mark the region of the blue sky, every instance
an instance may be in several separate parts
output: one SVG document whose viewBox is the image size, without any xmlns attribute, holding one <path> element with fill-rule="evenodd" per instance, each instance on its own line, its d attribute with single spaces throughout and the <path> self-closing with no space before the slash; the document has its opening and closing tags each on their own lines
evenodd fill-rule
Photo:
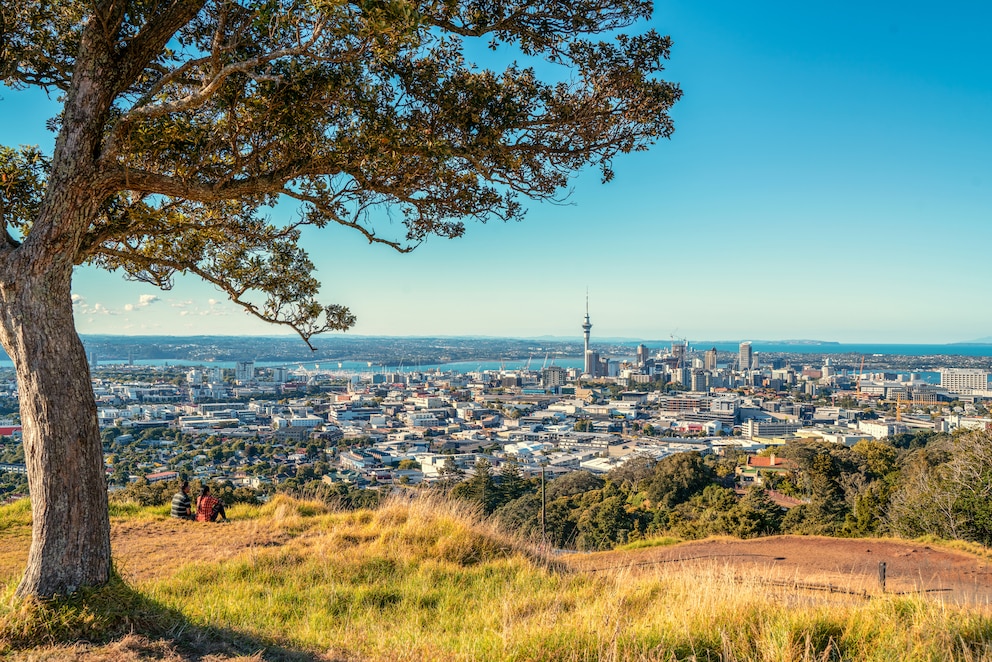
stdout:
<svg viewBox="0 0 992 662">
<path fill-rule="evenodd" d="M 875 342 L 959 342 L 992 335 L 992 308 L 985 303 L 992 281 L 987 255 L 992 238 L 992 60 L 987 49 L 992 8 L 984 3 L 740 2 L 658 2 L 652 26 L 675 40 L 667 77 L 680 83 L 685 95 L 673 111 L 677 133 L 648 151 L 617 160 L 615 181 L 602 186 L 595 171 L 578 175 L 566 205 L 532 204 L 524 223 L 473 225 L 461 240 L 431 240 L 410 255 L 399 255 L 334 227 L 305 236 L 329 302 L 346 303 L 359 318 L 352 333 L 395 335 L 580 335 L 586 287 L 590 294 L 593 335 L 666 339 L 671 333 L 692 339 L 795 338 Z M 187 279 L 170 292 L 158 292 L 115 275 L 81 268 L 76 274 L 77 326 L 82 333 L 231 334 L 280 332 L 246 316 L 210 286 Z M 46 103 L 38 95 L 1 91 L 0 143 L 51 143 L 43 128 Z"/>
</svg>

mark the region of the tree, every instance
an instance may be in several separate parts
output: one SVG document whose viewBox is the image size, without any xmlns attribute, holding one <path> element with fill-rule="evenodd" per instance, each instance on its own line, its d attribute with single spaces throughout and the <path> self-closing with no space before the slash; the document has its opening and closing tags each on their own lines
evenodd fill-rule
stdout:
<svg viewBox="0 0 992 662">
<path fill-rule="evenodd" d="M 546 489 L 546 497 L 549 502 L 559 498 L 577 495 L 600 489 L 604 486 L 604 480 L 587 471 L 572 471 L 548 482 Z"/>
<path fill-rule="evenodd" d="M 83 263 L 122 272 L 126 277 L 168 290 L 177 273 L 201 277 L 260 319 L 294 329 L 306 343 L 323 331 L 348 329 L 356 320 L 346 306 L 321 304 L 312 262 L 299 244 L 302 228 L 340 225 L 396 250 L 407 251 L 430 236 L 458 237 L 466 219 L 520 219 L 523 199 L 556 199 L 576 170 L 594 164 L 609 181 L 615 155 L 643 149 L 674 130 L 667 112 L 682 92 L 659 77 L 671 40 L 652 31 L 627 36 L 617 32 L 651 15 L 650 0 L 577 0 L 570 3 L 384 0 L 349 3 L 294 0 L 4 0 L 0 4 L 0 78 L 9 88 L 38 87 L 57 93 L 63 108 L 48 124 L 58 134 L 52 154 L 34 147 L 0 148 L 0 342 L 16 365 L 32 499 L 33 531 L 28 567 L 17 593 L 48 596 L 107 581 L 110 565 L 107 501 L 94 400 L 84 351 L 74 328 L 71 282 L 74 267 Z M 483 42 L 514 48 L 526 61 L 490 67 L 467 56 Z M 300 205 L 290 220 L 276 221 L 268 212 L 281 199 Z M 382 219 L 402 219 L 400 235 L 382 234 Z"/>
<path fill-rule="evenodd" d="M 521 472 L 520 466 L 517 460 L 511 459 L 504 461 L 498 473 L 499 482 L 498 485 L 498 497 L 497 508 L 507 503 L 515 500 L 524 495 L 528 490 L 528 485 Z"/>
<path fill-rule="evenodd" d="M 466 473 L 462 468 L 458 466 L 452 456 L 445 457 L 444 462 L 437 472 L 439 477 L 438 486 L 446 493 L 461 482 L 464 478 Z"/>
<path fill-rule="evenodd" d="M 708 485 L 714 482 L 715 475 L 712 469 L 706 465 L 701 455 L 697 452 L 685 452 L 668 456 L 656 463 L 653 474 L 645 482 L 645 492 L 653 504 L 667 509 L 685 501 L 694 494 L 700 492 Z"/>
<path fill-rule="evenodd" d="M 626 542 L 626 537 L 634 527 L 634 519 L 625 507 L 625 499 L 619 495 L 606 497 L 603 501 L 594 504 L 581 513 L 576 526 L 578 534 L 576 544 L 579 550 L 602 550 L 612 548 L 615 544 Z"/>
<path fill-rule="evenodd" d="M 931 445 L 914 453 L 901 473 L 899 484 L 892 495 L 888 510 L 889 525 L 895 532 L 905 536 L 933 535 L 944 538 L 962 539 L 986 545 L 992 544 L 992 440 L 986 432 L 969 432 L 952 439 L 942 441 L 946 448 L 936 448 Z"/>
<path fill-rule="evenodd" d="M 811 499 L 805 510 L 805 533 L 832 535 L 837 533 L 848 512 L 843 491 L 839 483 L 840 471 L 834 458 L 828 452 L 821 452 L 813 456 L 809 470 L 811 489 Z"/>
<path fill-rule="evenodd" d="M 490 462 L 484 458 L 478 458 L 474 466 L 474 473 L 470 478 L 454 486 L 450 493 L 452 497 L 466 500 L 478 504 L 483 514 L 489 515 L 499 504 L 499 493 L 494 478 Z"/>
<path fill-rule="evenodd" d="M 757 486 L 751 486 L 738 504 L 733 518 L 736 525 L 730 532 L 742 538 L 749 538 L 762 535 L 772 535 L 778 533 L 783 517 L 783 509 L 773 502 L 764 488 Z"/>
</svg>

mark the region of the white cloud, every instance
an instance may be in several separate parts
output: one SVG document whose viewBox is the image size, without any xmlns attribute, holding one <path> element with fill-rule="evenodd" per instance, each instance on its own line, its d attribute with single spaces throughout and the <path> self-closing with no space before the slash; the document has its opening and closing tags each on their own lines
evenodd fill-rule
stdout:
<svg viewBox="0 0 992 662">
<path fill-rule="evenodd" d="M 125 311 L 130 312 L 134 310 L 135 306 L 133 304 L 127 303 L 129 304 L 125 304 L 124 309 Z"/>
<path fill-rule="evenodd" d="M 149 294 L 140 295 L 138 305 L 142 307 L 148 306 L 160 300 L 160 299 L 157 295 Z"/>
<path fill-rule="evenodd" d="M 221 301 L 213 298 L 209 298 L 211 299 L 208 299 L 208 303 L 210 306 L 214 306 L 220 303 L 221 303 Z"/>
<path fill-rule="evenodd" d="M 113 315 L 118 314 L 109 309 L 101 303 L 95 303 L 92 308 L 92 312 L 97 314 L 106 315 Z"/>
<path fill-rule="evenodd" d="M 71 300 L 73 305 L 79 305 L 83 304 L 85 300 L 81 295 L 77 294 L 71 294 Z"/>
</svg>

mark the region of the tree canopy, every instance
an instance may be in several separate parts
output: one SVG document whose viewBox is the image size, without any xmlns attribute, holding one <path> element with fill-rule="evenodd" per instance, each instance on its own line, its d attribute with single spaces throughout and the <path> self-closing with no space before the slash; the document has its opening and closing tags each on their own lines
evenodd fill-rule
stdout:
<svg viewBox="0 0 992 662">
<path fill-rule="evenodd" d="M 165 0 L 63 1 L 30 0 L 3 3 L 0 75 L 8 87 L 40 86 L 64 100 L 64 111 L 48 123 L 60 135 L 53 156 L 28 146 L 0 150 L 0 202 L 7 253 L 24 243 L 44 244 L 73 226 L 66 248 L 74 262 L 121 270 L 127 277 L 168 289 L 177 273 L 193 274 L 211 282 L 257 317 L 295 328 L 306 339 L 322 331 L 348 328 L 356 321 L 344 305 L 320 305 L 313 265 L 299 243 L 302 227 L 337 224 L 361 233 L 370 241 L 406 251 L 430 236 L 457 237 L 465 231 L 465 219 L 519 219 L 524 212 L 520 199 L 556 199 L 576 170 L 592 163 L 610 180 L 612 158 L 672 134 L 668 109 L 681 96 L 677 85 L 658 79 L 671 40 L 650 30 L 630 36 L 617 32 L 651 15 L 651 3 L 644 0 L 517 1 L 508 3 L 395 0 Z M 81 175 L 87 184 L 87 208 L 78 221 L 49 217 L 52 190 Z M 270 208 L 281 199 L 299 203 L 291 219 L 273 220 Z M 380 228 L 395 218 L 403 225 L 399 237 Z"/>
</svg>

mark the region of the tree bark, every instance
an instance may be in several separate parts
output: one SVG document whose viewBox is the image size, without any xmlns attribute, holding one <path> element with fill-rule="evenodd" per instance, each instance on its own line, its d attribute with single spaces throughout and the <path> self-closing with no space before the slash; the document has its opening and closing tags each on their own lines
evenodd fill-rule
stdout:
<svg viewBox="0 0 992 662">
<path fill-rule="evenodd" d="M 44 264 L 32 263 L 30 268 L 0 282 L 0 340 L 15 364 L 33 520 L 32 540 L 25 574 L 17 590 L 18 595 L 48 597 L 70 594 L 81 587 L 103 584 L 109 579 L 111 560 L 106 480 L 95 402 L 86 355 L 74 325 L 71 296 L 72 264 L 56 258 Z"/>
</svg>

